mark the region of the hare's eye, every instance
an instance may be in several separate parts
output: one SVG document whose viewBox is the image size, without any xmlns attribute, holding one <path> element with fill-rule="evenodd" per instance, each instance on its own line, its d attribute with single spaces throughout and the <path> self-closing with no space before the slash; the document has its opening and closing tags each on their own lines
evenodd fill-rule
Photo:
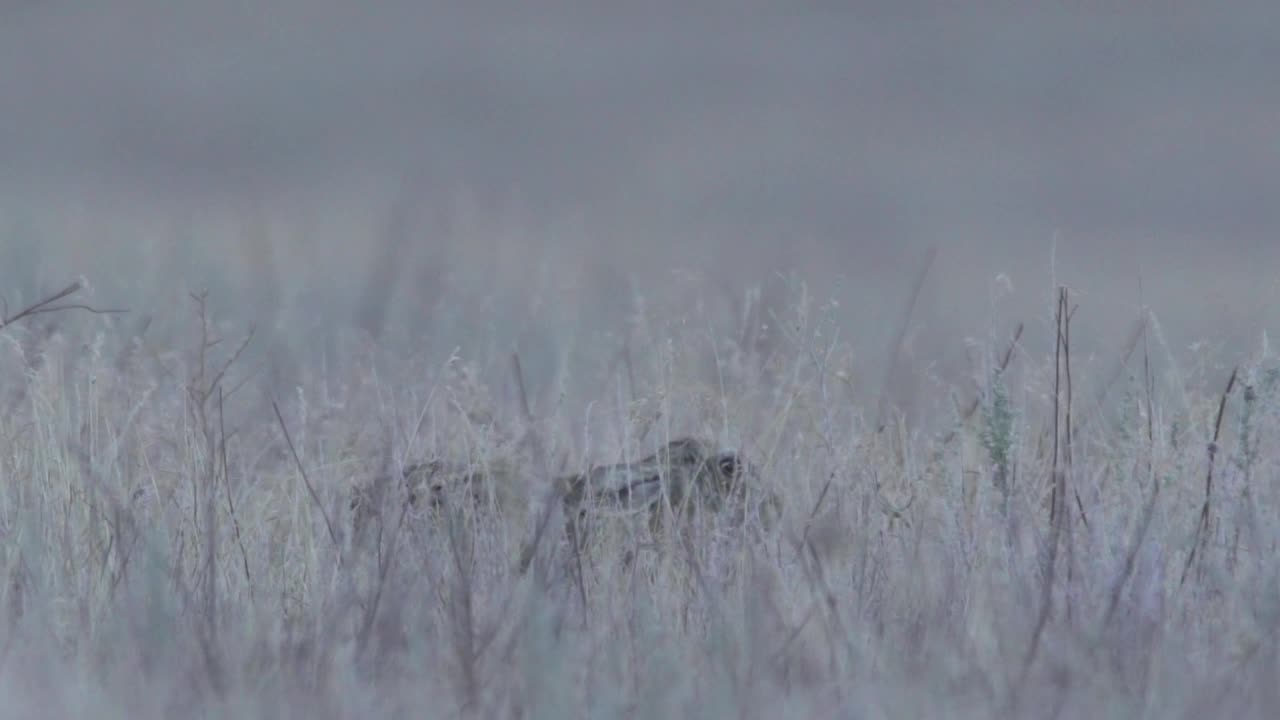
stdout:
<svg viewBox="0 0 1280 720">
<path fill-rule="evenodd" d="M 725 456 L 718 460 L 720 473 L 726 478 L 732 479 L 736 478 L 739 472 L 739 464 L 736 458 L 732 456 Z"/>
</svg>

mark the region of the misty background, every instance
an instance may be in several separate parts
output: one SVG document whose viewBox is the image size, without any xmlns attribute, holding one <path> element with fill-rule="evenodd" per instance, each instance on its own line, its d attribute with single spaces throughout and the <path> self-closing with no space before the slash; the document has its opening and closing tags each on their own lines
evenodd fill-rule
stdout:
<svg viewBox="0 0 1280 720">
<path fill-rule="evenodd" d="M 536 4 L 385 2 L 363 4 L 266 0 L 180 4 L 143 0 L 82 3 L 10 0 L 0 7 L 0 283 L 11 306 L 85 275 L 96 303 L 154 317 L 156 333 L 185 331 L 186 292 L 205 287 L 230 328 L 254 322 L 266 347 L 288 347 L 295 367 L 343 326 L 371 326 L 445 357 L 454 348 L 505 373 L 507 352 L 517 349 L 540 394 L 577 365 L 603 368 L 643 304 L 676 312 L 709 303 L 730 335 L 753 286 L 768 306 L 785 313 L 801 280 L 815 297 L 840 301 L 832 313 L 863 356 L 855 359 L 873 388 L 926 251 L 938 247 L 907 341 L 915 373 L 971 374 L 965 339 L 1005 338 L 1018 320 L 1044 348 L 1055 281 L 1070 285 L 1080 306 L 1075 333 L 1083 351 L 1115 356 L 1144 303 L 1155 311 L 1174 351 L 1206 340 L 1231 364 L 1278 327 L 1280 210 L 1280 7 L 1273 3 L 905 3 L 901 2 Z"/>
</svg>

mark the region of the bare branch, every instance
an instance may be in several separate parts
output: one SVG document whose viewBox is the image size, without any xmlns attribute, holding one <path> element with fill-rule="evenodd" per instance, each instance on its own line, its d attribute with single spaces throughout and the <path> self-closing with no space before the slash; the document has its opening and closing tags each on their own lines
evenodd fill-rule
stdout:
<svg viewBox="0 0 1280 720">
<path fill-rule="evenodd" d="M 81 310 L 95 314 L 110 314 L 127 313 L 128 309 L 100 309 L 82 304 L 56 304 L 80 291 L 83 287 L 82 283 L 77 281 L 58 292 L 23 309 L 13 315 L 9 315 L 7 302 L 3 302 L 0 306 L 3 310 L 3 317 L 0 317 L 0 330 L 20 320 L 41 314 L 71 310 Z"/>
</svg>

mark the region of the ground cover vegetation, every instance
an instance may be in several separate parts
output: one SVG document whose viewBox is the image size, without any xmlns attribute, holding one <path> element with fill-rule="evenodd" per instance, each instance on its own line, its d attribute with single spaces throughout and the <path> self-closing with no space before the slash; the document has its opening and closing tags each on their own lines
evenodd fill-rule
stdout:
<svg viewBox="0 0 1280 720">
<path fill-rule="evenodd" d="M 782 283 L 784 303 L 765 305 L 757 288 L 728 288 L 724 311 L 707 323 L 705 308 L 639 303 L 623 340 L 594 351 L 604 383 L 584 412 L 570 412 L 530 386 L 518 352 L 439 358 L 387 340 L 377 327 L 333 328 L 324 357 L 284 387 L 252 355 L 270 334 L 219 320 L 219 296 L 198 292 L 164 311 L 115 308 L 79 283 L 4 314 L 0 335 L 0 645 L 0 717 L 538 717 L 666 718 L 679 717 L 1270 717 L 1280 705 L 1280 587 L 1275 559 L 1280 502 L 1280 363 L 1264 339 L 1221 360 L 1169 347 L 1155 310 L 1140 311 L 1125 344 L 1103 359 L 1073 354 L 1073 323 L 1096 308 L 1064 286 L 1046 286 L 1044 308 L 1001 308 L 1020 317 L 971 342 L 971 375 L 946 381 L 920 372 L 910 378 L 932 401 L 926 418 L 912 420 L 895 404 L 892 389 L 914 300 L 907 301 L 891 348 L 861 348 L 837 330 L 840 311 L 791 278 Z M 887 377 L 864 378 L 860 357 L 886 354 Z M 164 314 L 181 332 L 156 338 L 147 318 Z M 479 365 L 502 368 L 502 382 L 485 381 Z M 854 393 L 857 384 L 879 388 L 875 403 Z"/>
</svg>

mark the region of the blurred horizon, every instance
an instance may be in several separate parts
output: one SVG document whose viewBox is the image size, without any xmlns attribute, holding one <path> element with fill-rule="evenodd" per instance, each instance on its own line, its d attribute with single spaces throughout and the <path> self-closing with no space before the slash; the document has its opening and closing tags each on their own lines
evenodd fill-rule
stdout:
<svg viewBox="0 0 1280 720">
<path fill-rule="evenodd" d="M 638 295 L 693 307 L 697 292 L 729 301 L 791 273 L 819 300 L 838 299 L 839 324 L 864 350 L 868 374 L 876 377 L 927 249 L 939 248 L 908 337 L 918 370 L 936 362 L 950 376 L 967 372 L 966 338 L 1005 337 L 1017 321 L 1045 327 L 1055 279 L 1076 292 L 1084 350 L 1115 354 L 1144 304 L 1156 311 L 1175 351 L 1203 339 L 1243 356 L 1276 329 L 1280 169 L 1280 91 L 1269 69 L 1280 64 L 1280 6 L 1257 2 L 1218 8 L 1180 1 L 1151 6 L 1101 4 L 812 3 L 784 10 L 761 3 L 656 4 L 608 10 L 569 1 L 510 11 L 472 3 L 389 2 L 360 7 L 289 0 L 172 5 L 148 0 L 95 3 L 15 3 L 0 12 L 0 219 L 7 259 L 1 280 L 11 303 L 84 273 L 103 304 L 159 309 L 205 285 L 232 317 L 284 335 L 383 305 L 390 319 L 444 347 L 519 349 L 544 387 L 566 358 L 605 333 L 624 334 Z M 447 327 L 431 302 L 449 304 Z"/>
</svg>

